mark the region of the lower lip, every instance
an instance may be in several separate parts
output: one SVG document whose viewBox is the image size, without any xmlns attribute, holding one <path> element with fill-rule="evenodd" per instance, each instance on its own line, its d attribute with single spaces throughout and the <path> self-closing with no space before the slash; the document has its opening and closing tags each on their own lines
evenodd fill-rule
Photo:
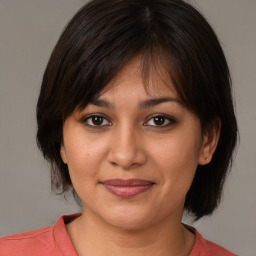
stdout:
<svg viewBox="0 0 256 256">
<path fill-rule="evenodd" d="M 144 192 L 145 192 L 150 189 L 153 184 L 142 185 L 130 186 L 120 186 L 108 185 L 103 183 L 103 185 L 107 190 L 113 194 L 118 196 L 121 197 L 126 198 L 135 196 Z"/>
</svg>

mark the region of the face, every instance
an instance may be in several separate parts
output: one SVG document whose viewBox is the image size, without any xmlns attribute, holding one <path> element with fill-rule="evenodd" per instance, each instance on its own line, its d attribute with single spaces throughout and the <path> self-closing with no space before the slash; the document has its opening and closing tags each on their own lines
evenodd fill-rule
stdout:
<svg viewBox="0 0 256 256">
<path fill-rule="evenodd" d="M 154 85 L 150 84 L 146 91 L 141 77 L 139 58 L 135 58 L 126 65 L 115 78 L 107 86 L 100 96 L 96 98 L 82 111 L 75 111 L 65 122 L 63 128 L 63 144 L 61 148 L 61 155 L 63 160 L 68 166 L 72 183 L 77 193 L 82 200 L 83 210 L 87 215 L 112 226 L 130 229 L 140 228 L 155 224 L 165 219 L 180 221 L 182 215 L 185 197 L 191 185 L 198 164 L 202 164 L 205 158 L 207 144 L 201 132 L 199 119 L 182 105 L 170 81 L 168 81 L 168 88 L 165 82 L 157 76 L 153 79 Z"/>
</svg>

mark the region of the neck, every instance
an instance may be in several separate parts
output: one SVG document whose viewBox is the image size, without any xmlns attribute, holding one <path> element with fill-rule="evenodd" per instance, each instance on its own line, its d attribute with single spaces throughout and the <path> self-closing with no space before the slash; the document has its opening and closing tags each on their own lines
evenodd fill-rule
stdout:
<svg viewBox="0 0 256 256">
<path fill-rule="evenodd" d="M 178 255 L 182 256 L 189 255 L 190 251 L 192 250 L 195 238 L 193 234 L 185 228 L 181 223 L 181 216 L 179 222 L 175 217 L 175 221 L 171 218 L 167 218 L 156 224 L 150 226 L 150 227 L 133 230 L 120 229 L 97 220 L 97 217 L 89 215 L 88 212 L 83 214 L 78 218 L 69 224 L 67 226 L 67 231 L 76 250 L 79 256 L 90 255 L 98 256 L 117 255 L 127 256 L 136 255 L 145 255 L 149 256 L 153 255 L 166 256 Z"/>
</svg>

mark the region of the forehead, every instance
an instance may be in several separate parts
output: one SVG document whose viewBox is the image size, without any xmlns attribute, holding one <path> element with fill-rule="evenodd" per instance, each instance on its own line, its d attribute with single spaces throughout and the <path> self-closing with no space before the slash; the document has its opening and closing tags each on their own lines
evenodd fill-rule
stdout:
<svg viewBox="0 0 256 256">
<path fill-rule="evenodd" d="M 113 79 L 107 84 L 97 97 L 101 97 L 109 95 L 111 93 L 118 93 L 122 88 L 122 93 L 142 95 L 143 94 L 148 97 L 157 96 L 162 97 L 169 96 L 179 98 L 174 86 L 169 76 L 169 73 L 161 65 L 157 66 L 152 64 L 151 66 L 147 66 L 145 70 L 141 56 L 136 56 L 126 63 Z"/>
</svg>

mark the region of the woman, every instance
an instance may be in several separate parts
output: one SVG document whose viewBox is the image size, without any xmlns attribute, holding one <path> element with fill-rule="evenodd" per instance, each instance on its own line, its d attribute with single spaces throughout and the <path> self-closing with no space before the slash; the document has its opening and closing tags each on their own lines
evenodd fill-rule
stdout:
<svg viewBox="0 0 256 256">
<path fill-rule="evenodd" d="M 214 32 L 205 19 L 190 5 L 180 0 L 94 0 L 83 7 L 70 22 L 61 36 L 52 54 L 45 72 L 37 107 L 38 132 L 37 136 L 38 144 L 45 158 L 51 163 L 52 187 L 62 193 L 71 189 L 82 206 L 82 214 L 61 217 L 55 225 L 39 230 L 2 238 L 0 242 L 0 255 L 157 255 L 161 256 L 178 255 L 235 255 L 227 250 L 206 240 L 194 229 L 181 223 L 184 210 L 197 220 L 212 213 L 219 203 L 226 174 L 230 166 L 237 137 L 237 126 L 233 108 L 229 71 L 224 54 Z"/>
</svg>

